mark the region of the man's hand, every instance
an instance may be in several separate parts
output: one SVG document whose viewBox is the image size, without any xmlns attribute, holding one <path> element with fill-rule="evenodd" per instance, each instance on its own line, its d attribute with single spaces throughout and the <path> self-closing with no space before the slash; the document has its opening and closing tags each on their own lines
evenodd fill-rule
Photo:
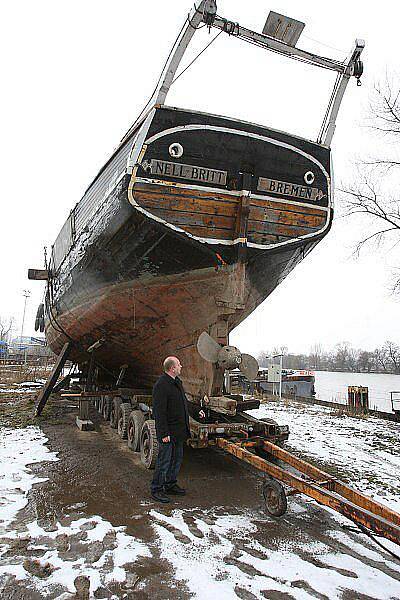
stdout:
<svg viewBox="0 0 400 600">
<path fill-rule="evenodd" d="M 170 436 L 165 436 L 167 437 L 162 438 L 162 442 L 166 443 L 170 442 Z"/>
</svg>

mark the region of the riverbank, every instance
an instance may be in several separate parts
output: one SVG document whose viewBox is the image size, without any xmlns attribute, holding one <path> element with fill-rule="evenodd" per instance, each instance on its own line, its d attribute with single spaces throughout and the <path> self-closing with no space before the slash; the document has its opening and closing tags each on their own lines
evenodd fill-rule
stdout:
<svg viewBox="0 0 400 600">
<path fill-rule="evenodd" d="M 282 395 L 283 400 L 289 401 L 301 404 L 316 405 L 325 407 L 340 411 L 345 415 L 347 411 L 347 404 L 323 400 L 313 397 L 289 396 Z M 376 410 L 369 410 L 367 414 L 363 415 L 364 417 L 371 416 L 390 421 L 400 423 L 400 416 L 392 413 Z M 263 395 L 264 401 L 271 402 L 279 401 L 279 396 L 273 396 L 264 393 Z"/>
<path fill-rule="evenodd" d="M 347 404 L 347 392 L 348 386 L 359 386 L 368 387 L 369 393 L 369 405 L 371 409 L 388 413 L 392 412 L 390 397 L 391 392 L 400 390 L 400 375 L 339 372 L 315 371 L 315 395 L 318 399 L 339 404 Z"/>
</svg>

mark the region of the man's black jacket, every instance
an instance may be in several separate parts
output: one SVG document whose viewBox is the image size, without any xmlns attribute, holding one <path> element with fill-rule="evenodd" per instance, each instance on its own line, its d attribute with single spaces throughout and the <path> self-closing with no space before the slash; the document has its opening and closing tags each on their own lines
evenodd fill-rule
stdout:
<svg viewBox="0 0 400 600">
<path fill-rule="evenodd" d="M 181 380 L 177 376 L 175 379 L 164 372 L 157 381 L 153 388 L 153 415 L 155 420 L 157 437 L 160 442 L 165 436 L 171 436 L 183 441 L 190 437 L 189 421 L 187 403 Z"/>
</svg>

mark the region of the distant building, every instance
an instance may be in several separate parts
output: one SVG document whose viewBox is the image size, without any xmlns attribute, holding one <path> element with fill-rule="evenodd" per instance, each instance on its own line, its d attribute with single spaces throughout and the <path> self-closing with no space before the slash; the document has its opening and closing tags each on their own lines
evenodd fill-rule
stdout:
<svg viewBox="0 0 400 600">
<path fill-rule="evenodd" d="M 23 336 L 18 336 L 11 341 L 11 344 L 15 345 L 20 344 L 29 345 L 33 345 L 46 346 L 46 339 L 41 337 Z"/>
<path fill-rule="evenodd" d="M 15 338 L 8 344 L 7 353 L 2 355 L 0 349 L 0 357 L 4 358 L 13 359 L 26 362 L 27 359 L 33 361 L 43 358 L 49 357 L 53 354 L 47 344 L 45 338 L 28 336 L 19 336 Z"/>
</svg>

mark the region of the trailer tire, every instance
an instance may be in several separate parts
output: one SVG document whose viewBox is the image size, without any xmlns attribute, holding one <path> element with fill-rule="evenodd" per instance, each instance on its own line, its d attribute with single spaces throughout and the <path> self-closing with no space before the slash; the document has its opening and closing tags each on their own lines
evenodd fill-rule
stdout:
<svg viewBox="0 0 400 600">
<path fill-rule="evenodd" d="M 117 427 L 119 436 L 123 439 L 127 439 L 128 423 L 130 413 L 132 409 L 130 403 L 121 402 L 120 406 L 118 420 L 118 425 Z"/>
<path fill-rule="evenodd" d="M 117 429 L 120 411 L 121 402 L 122 402 L 121 398 L 117 397 L 115 397 L 112 402 L 110 414 L 110 425 L 113 429 Z"/>
<path fill-rule="evenodd" d="M 35 331 L 41 330 L 39 331 L 41 332 L 45 331 L 44 330 L 44 304 L 40 303 L 37 310 L 35 321 Z"/>
<path fill-rule="evenodd" d="M 265 505 L 265 509 L 268 514 L 274 517 L 279 517 L 286 513 L 287 507 L 287 498 L 283 486 L 277 481 L 271 478 L 264 481 L 262 489 Z"/>
<path fill-rule="evenodd" d="M 127 435 L 128 443 L 128 447 L 135 452 L 138 452 L 140 449 L 140 437 L 142 428 L 146 418 L 145 414 L 140 410 L 133 410 L 130 414 L 128 422 L 128 430 Z"/>
<path fill-rule="evenodd" d="M 154 420 L 146 420 L 143 425 L 140 436 L 140 443 L 141 463 L 148 469 L 154 469 L 157 461 L 159 447 L 156 433 L 155 422 Z"/>
<path fill-rule="evenodd" d="M 112 398 L 107 395 L 103 397 L 103 402 L 102 413 L 105 420 L 108 421 L 110 418 L 111 406 Z"/>
</svg>

